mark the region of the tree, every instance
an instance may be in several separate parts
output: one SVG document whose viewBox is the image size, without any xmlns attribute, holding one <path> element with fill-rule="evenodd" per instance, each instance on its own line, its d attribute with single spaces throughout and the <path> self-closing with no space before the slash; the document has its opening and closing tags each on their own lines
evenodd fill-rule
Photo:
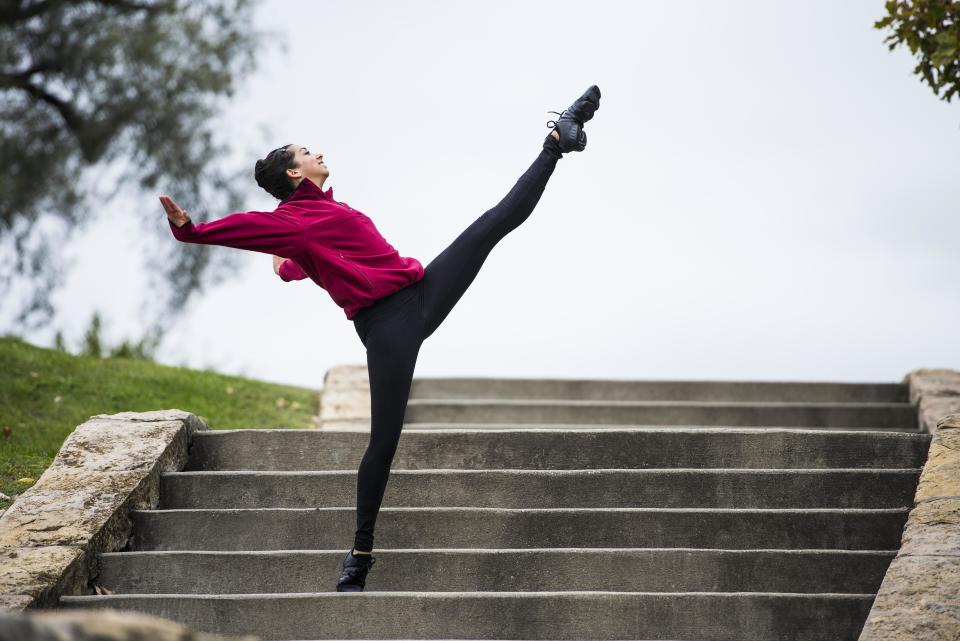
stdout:
<svg viewBox="0 0 960 641">
<path fill-rule="evenodd" d="M 255 67 L 254 52 L 263 34 L 251 28 L 254 0 L 4 0 L 0 5 L 0 156 L 5 160 L 0 176 L 0 242 L 12 255 L 0 269 L 0 299 L 10 304 L 13 279 L 28 281 L 30 294 L 16 318 L 17 326 L 35 328 L 49 323 L 54 312 L 49 296 L 62 280 L 60 249 L 67 239 L 95 218 L 102 207 L 125 188 L 151 194 L 137 215 L 146 233 L 158 238 L 157 249 L 144 258 L 157 319 L 146 333 L 155 337 L 205 281 L 216 282 L 218 270 L 233 264 L 227 255 L 215 264 L 209 246 L 173 243 L 154 194 L 174 193 L 197 212 L 239 211 L 248 188 L 250 169 L 232 172 L 220 161 L 230 149 L 227 143 L 215 139 L 216 113 L 235 90 L 239 78 Z M 52 218 L 65 231 L 59 236 L 37 223 Z M 111 183 L 110 191 L 98 194 L 97 179 Z"/>
<path fill-rule="evenodd" d="M 94 311 L 92 316 L 90 325 L 84 335 L 82 354 L 98 358 L 102 356 L 103 347 L 101 335 L 102 325 L 102 321 L 98 311 Z"/>
<path fill-rule="evenodd" d="M 157 346 L 156 342 L 148 338 L 135 342 L 128 339 L 124 339 L 114 347 L 108 347 L 102 337 L 103 323 L 99 310 L 95 310 L 92 315 L 90 324 L 84 334 L 79 354 L 100 358 L 123 358 L 133 360 L 153 360 Z M 55 338 L 55 349 L 67 352 L 61 332 L 57 331 Z"/>
<path fill-rule="evenodd" d="M 58 329 L 55 334 L 54 340 L 54 344 L 53 349 L 62 352 L 67 352 L 64 338 L 61 330 Z"/>
<path fill-rule="evenodd" d="M 904 43 L 919 60 L 914 70 L 931 88 L 936 95 L 944 94 L 940 98 L 949 102 L 960 90 L 960 11 L 960 3 L 949 0 L 889 0 L 884 4 L 888 15 L 874 23 L 876 29 L 888 29 L 892 32 L 884 41 L 891 51 Z"/>
</svg>

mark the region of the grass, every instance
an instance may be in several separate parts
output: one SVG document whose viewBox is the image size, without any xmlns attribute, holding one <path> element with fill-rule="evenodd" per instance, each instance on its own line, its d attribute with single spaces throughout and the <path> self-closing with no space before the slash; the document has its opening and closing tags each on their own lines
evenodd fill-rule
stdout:
<svg viewBox="0 0 960 641">
<path fill-rule="evenodd" d="M 30 344 L 12 336 L 2 336 L 0 340 L 0 492 L 12 497 L 28 488 L 50 464 L 67 436 L 80 424 L 96 414 L 177 408 L 197 414 L 213 429 L 246 428 L 310 428 L 318 411 L 319 390 L 271 383 L 204 370 L 162 365 L 148 360 L 79 356 Z M 0 499 L 0 510 L 7 508 L 12 501 Z"/>
</svg>

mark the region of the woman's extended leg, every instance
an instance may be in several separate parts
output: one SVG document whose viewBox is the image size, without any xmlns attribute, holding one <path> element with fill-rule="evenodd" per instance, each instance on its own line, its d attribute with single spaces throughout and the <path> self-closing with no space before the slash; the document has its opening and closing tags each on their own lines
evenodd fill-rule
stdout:
<svg viewBox="0 0 960 641">
<path fill-rule="evenodd" d="M 562 154 L 554 145 L 545 145 L 542 151 L 503 199 L 468 226 L 458 237 L 425 268 L 423 282 L 423 308 L 426 336 L 432 334 L 448 314 L 474 279 L 490 251 L 501 239 L 527 219 L 537 204 Z"/>
<path fill-rule="evenodd" d="M 413 298 L 397 313 L 373 323 L 365 340 L 371 399 L 371 436 L 358 470 L 357 487 L 357 525 L 353 550 L 367 552 L 373 549 L 374 529 L 401 431 L 416 361 L 422 341 L 440 324 L 475 277 L 486 257 L 499 240 L 525 220 L 534 209 L 562 153 L 551 145 L 544 149 L 503 199 L 475 221 L 426 267 L 423 280 L 423 300 L 422 317 L 416 307 L 417 299 Z"/>
</svg>

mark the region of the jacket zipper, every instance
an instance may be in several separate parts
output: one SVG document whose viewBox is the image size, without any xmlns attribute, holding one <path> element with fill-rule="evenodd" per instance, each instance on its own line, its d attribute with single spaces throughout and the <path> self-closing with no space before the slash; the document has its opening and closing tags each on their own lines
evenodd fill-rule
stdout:
<svg viewBox="0 0 960 641">
<path fill-rule="evenodd" d="M 371 280 L 369 278 L 360 268 L 342 254 L 342 252 L 338 252 L 340 258 L 342 259 L 361 275 L 368 284 L 372 292 L 373 291 L 377 291 Z"/>
</svg>

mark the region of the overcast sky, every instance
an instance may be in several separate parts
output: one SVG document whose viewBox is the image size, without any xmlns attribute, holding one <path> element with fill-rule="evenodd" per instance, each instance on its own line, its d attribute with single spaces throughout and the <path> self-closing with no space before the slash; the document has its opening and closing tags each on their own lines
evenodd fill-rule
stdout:
<svg viewBox="0 0 960 641">
<path fill-rule="evenodd" d="M 601 107 L 587 127 L 588 149 L 561 159 L 534 214 L 494 249 L 469 291 L 421 350 L 416 374 L 587 378 L 897 381 L 913 367 L 960 367 L 960 223 L 955 211 L 960 193 L 960 104 L 941 101 L 915 75 L 908 50 L 889 51 L 873 22 L 883 16 L 883 1 L 550 2 L 265 2 L 257 24 L 288 44 L 286 53 L 273 46 L 222 119 L 222 135 L 231 137 L 251 170 L 249 210 L 271 210 L 277 202 L 254 185 L 252 163 L 276 145 L 294 142 L 324 153 L 336 197 L 370 216 L 391 245 L 426 265 L 474 219 L 499 201 L 538 154 L 550 120 L 593 83 L 602 89 Z M 241 267 L 229 281 L 204 294 L 166 336 L 159 361 L 320 388 L 325 370 L 335 364 L 364 362 L 364 348 L 342 310 L 310 279 L 286 284 L 273 273 L 270 255 L 242 251 Z M 136 229 L 143 215 L 168 223 L 154 194 L 114 208 L 67 252 L 76 261 L 57 301 L 67 342 L 77 344 L 94 308 L 105 311 L 109 342 L 138 331 L 143 285 Z M 53 330 L 27 337 L 50 346 Z"/>
</svg>

